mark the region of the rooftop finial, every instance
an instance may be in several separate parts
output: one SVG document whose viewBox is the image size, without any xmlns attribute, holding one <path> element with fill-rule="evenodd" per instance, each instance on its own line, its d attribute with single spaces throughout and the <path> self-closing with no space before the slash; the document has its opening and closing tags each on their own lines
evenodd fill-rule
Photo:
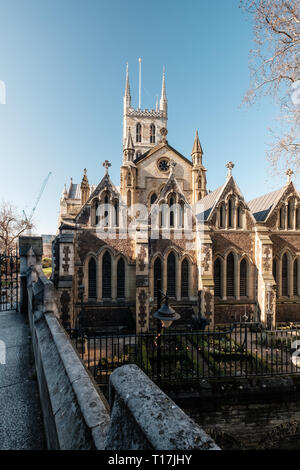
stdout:
<svg viewBox="0 0 300 470">
<path fill-rule="evenodd" d="M 166 92 L 165 75 L 165 66 L 163 66 L 163 72 L 162 83 L 162 87 L 160 103 L 160 110 L 165 112 L 166 114 L 167 112 L 167 101 Z"/>
<path fill-rule="evenodd" d="M 292 178 L 293 173 L 294 174 L 293 170 L 289 169 L 288 168 L 286 172 L 287 178 L 287 183 L 290 183 Z"/>
<path fill-rule="evenodd" d="M 226 165 L 227 170 L 228 168 L 227 178 L 230 178 L 232 175 L 232 170 L 234 167 L 234 166 L 233 162 L 229 161 Z"/>
<path fill-rule="evenodd" d="M 111 168 L 111 163 L 107 160 L 106 159 L 103 163 L 103 167 L 105 168 L 105 175 L 108 175 L 108 170 L 110 166 Z"/>
</svg>

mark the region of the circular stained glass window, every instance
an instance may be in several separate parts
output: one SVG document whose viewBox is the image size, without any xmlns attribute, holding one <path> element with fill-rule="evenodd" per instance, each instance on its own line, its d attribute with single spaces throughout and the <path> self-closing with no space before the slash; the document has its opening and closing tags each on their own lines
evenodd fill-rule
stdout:
<svg viewBox="0 0 300 470">
<path fill-rule="evenodd" d="M 168 159 L 160 159 L 158 163 L 158 167 L 160 171 L 167 172 L 169 170 L 170 164 Z"/>
</svg>

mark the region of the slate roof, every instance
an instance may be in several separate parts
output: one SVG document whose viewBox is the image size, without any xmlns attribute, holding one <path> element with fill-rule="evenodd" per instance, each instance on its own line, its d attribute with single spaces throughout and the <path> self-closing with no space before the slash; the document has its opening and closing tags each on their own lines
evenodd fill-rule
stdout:
<svg viewBox="0 0 300 470">
<path fill-rule="evenodd" d="M 286 188 L 284 187 L 280 189 L 266 194 L 262 196 L 252 200 L 247 203 L 256 221 L 260 222 L 265 221 L 268 216 L 270 212 L 275 206 Z"/>
<path fill-rule="evenodd" d="M 208 218 L 212 209 L 217 201 L 223 190 L 226 183 L 221 186 L 212 192 L 208 194 L 203 198 L 199 201 L 201 212 L 197 214 L 197 217 L 198 221 L 206 221 Z"/>
<path fill-rule="evenodd" d="M 73 182 L 69 190 L 68 197 L 68 198 L 73 199 L 81 199 L 81 187 L 80 189 L 81 184 L 73 184 Z M 95 190 L 96 186 L 97 185 L 90 185 L 90 195 Z"/>
</svg>

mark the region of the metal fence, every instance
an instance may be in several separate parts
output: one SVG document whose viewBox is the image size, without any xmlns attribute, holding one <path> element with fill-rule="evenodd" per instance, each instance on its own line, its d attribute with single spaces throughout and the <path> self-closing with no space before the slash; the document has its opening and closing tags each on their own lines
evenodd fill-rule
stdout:
<svg viewBox="0 0 300 470">
<path fill-rule="evenodd" d="M 241 377 L 290 374 L 296 374 L 300 372 L 300 359 L 298 355 L 300 344 L 300 329 L 291 327 L 274 330 L 267 330 L 259 323 L 234 323 L 228 330 L 185 331 L 171 331 L 165 330 L 161 335 L 154 333 L 117 335 L 119 334 L 95 334 L 91 331 L 81 332 L 77 330 L 69 330 L 72 340 L 84 362 L 93 375 L 98 384 L 107 386 L 111 372 L 118 367 L 130 363 L 135 363 L 154 381 L 158 383 L 165 382 L 196 381 L 203 378 L 226 377 Z"/>
<path fill-rule="evenodd" d="M 15 255 L 0 254 L 0 311 L 7 310 L 18 310 L 19 290 L 19 257 Z"/>
</svg>

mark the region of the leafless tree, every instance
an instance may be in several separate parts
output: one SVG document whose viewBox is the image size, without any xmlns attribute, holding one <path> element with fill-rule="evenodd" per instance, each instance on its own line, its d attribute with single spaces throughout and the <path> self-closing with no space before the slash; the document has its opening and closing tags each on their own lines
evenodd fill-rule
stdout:
<svg viewBox="0 0 300 470">
<path fill-rule="evenodd" d="M 252 15 L 253 23 L 255 47 L 250 51 L 250 64 L 251 80 L 250 87 L 244 99 L 245 103 L 251 103 L 263 95 L 271 95 L 280 106 L 279 124 L 280 128 L 279 134 L 273 131 L 273 142 L 268 157 L 275 171 L 279 166 L 291 167 L 298 172 L 300 168 L 300 4 L 299 0 L 240 0 L 241 5 L 244 10 Z"/>
<path fill-rule="evenodd" d="M 30 230 L 33 228 L 33 224 L 21 217 L 18 211 L 14 205 L 6 201 L 2 201 L 0 208 L 0 252 L 9 254 L 14 252 L 17 241 L 19 236 L 23 234 L 26 230 Z"/>
</svg>

